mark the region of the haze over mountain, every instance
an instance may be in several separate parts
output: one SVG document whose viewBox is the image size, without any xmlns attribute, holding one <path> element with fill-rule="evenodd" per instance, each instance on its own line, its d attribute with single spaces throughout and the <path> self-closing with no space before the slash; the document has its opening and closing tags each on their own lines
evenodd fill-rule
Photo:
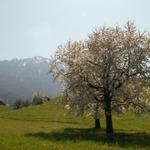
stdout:
<svg viewBox="0 0 150 150">
<path fill-rule="evenodd" d="M 42 91 L 48 96 L 51 98 L 57 96 L 59 93 L 60 89 L 60 85 L 57 83 L 53 81 L 53 77 L 49 74 L 48 73 L 48 66 L 50 62 L 50 60 L 46 58 L 38 56 L 35 56 L 37 57 L 22 59 L 15 59 L 8 61 L 9 60 L 0 61 L 0 99 L 4 100 L 5 102 L 9 103 L 13 102 L 16 98 L 31 99 L 34 92 L 41 91 Z"/>
</svg>

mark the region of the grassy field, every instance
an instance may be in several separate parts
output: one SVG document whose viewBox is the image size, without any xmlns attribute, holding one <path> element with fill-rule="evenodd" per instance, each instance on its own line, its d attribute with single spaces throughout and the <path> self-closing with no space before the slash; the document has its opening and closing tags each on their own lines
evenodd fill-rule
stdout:
<svg viewBox="0 0 150 150">
<path fill-rule="evenodd" d="M 93 130 L 94 124 L 93 118 L 83 117 L 77 117 L 69 115 L 65 115 L 65 111 L 57 107 L 54 99 L 50 102 L 37 106 L 32 106 L 18 110 L 10 108 L 0 106 L 0 150 L 120 150 L 124 149 L 130 150 L 134 149 L 139 150 L 150 150 L 150 116 L 148 115 L 136 116 L 131 113 L 121 116 L 114 115 L 113 120 L 115 131 L 115 137 L 113 140 L 107 137 L 104 130 Z M 105 121 L 102 117 L 102 127 L 105 128 Z"/>
</svg>

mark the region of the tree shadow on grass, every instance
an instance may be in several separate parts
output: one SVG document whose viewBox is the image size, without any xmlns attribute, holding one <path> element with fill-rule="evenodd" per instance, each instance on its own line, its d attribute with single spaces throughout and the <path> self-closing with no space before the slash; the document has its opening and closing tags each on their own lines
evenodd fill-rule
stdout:
<svg viewBox="0 0 150 150">
<path fill-rule="evenodd" d="M 28 137 L 33 137 L 40 138 L 45 140 L 49 140 L 57 142 L 58 141 L 64 141 L 62 142 L 69 141 L 75 142 L 82 141 L 91 141 L 102 144 L 107 144 L 113 146 L 113 145 L 117 145 L 121 147 L 141 147 L 143 148 L 150 147 L 150 134 L 146 133 L 142 133 L 133 131 L 132 132 L 127 130 L 116 130 L 116 132 L 113 137 L 113 138 L 107 135 L 106 134 L 104 130 L 96 130 L 91 128 L 89 129 L 71 128 L 65 128 L 64 131 L 45 133 L 46 132 L 30 133 L 25 135 Z"/>
</svg>

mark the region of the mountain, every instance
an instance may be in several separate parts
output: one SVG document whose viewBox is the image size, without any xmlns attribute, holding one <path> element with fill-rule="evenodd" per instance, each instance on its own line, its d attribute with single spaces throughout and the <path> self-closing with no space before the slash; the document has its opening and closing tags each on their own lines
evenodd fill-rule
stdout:
<svg viewBox="0 0 150 150">
<path fill-rule="evenodd" d="M 53 77 L 49 74 L 48 73 L 48 65 L 52 61 L 48 59 L 40 56 L 35 56 L 37 57 L 22 59 L 15 59 L 8 61 L 9 60 L 0 61 L 0 99 L 2 99 L 6 102 L 10 103 L 14 101 L 16 98 L 31 99 L 33 93 L 38 91 L 42 91 L 48 96 L 51 98 L 57 96 L 59 93 L 60 89 L 60 85 L 57 83 L 53 81 Z"/>
</svg>

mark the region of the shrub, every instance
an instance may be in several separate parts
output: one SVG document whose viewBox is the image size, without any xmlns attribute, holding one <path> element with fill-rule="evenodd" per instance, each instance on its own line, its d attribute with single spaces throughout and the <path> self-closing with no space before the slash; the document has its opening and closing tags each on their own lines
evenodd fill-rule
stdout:
<svg viewBox="0 0 150 150">
<path fill-rule="evenodd" d="M 31 103 L 29 100 L 24 100 L 20 98 L 19 98 L 17 99 L 16 100 L 13 105 L 13 106 L 15 109 L 19 109 L 23 107 L 27 107 L 32 104 Z"/>
<path fill-rule="evenodd" d="M 24 100 L 23 103 L 23 107 L 27 107 L 31 105 L 31 100 L 30 102 L 27 98 L 27 100 Z"/>
<path fill-rule="evenodd" d="M 41 104 L 50 100 L 43 92 L 39 91 L 35 93 L 34 94 L 32 100 L 32 105 L 37 105 Z"/>
<path fill-rule="evenodd" d="M 15 109 L 19 109 L 23 107 L 23 102 L 21 98 L 20 98 L 16 99 L 16 100 L 13 105 L 13 106 Z"/>
</svg>

